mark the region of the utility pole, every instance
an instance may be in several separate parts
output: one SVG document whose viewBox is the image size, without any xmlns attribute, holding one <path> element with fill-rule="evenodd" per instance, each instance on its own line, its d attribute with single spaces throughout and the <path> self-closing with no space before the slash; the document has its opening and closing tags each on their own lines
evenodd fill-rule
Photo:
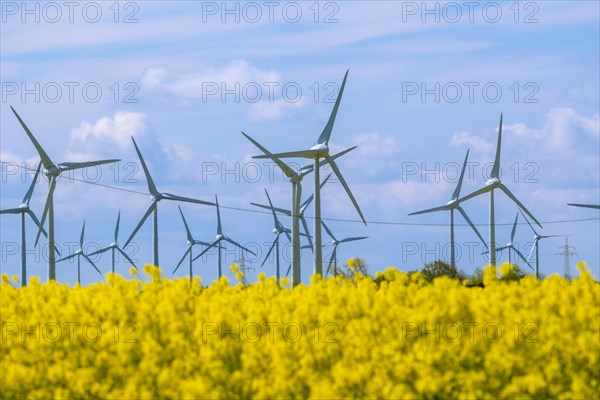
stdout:
<svg viewBox="0 0 600 400">
<path fill-rule="evenodd" d="M 244 252 L 242 251 L 241 257 L 237 262 L 239 266 L 239 271 L 243 273 L 242 284 L 246 286 L 247 285 L 248 285 L 247 275 L 247 271 L 255 271 L 255 268 L 247 266 L 246 264 L 246 260 L 244 256 Z"/>
<path fill-rule="evenodd" d="M 557 249 L 562 250 L 555 255 L 563 256 L 564 263 L 563 268 L 563 275 L 567 280 L 571 281 L 570 264 L 570 257 L 578 255 L 574 250 L 576 250 L 576 248 L 568 244 L 568 239 L 565 235 L 565 244 Z"/>
</svg>

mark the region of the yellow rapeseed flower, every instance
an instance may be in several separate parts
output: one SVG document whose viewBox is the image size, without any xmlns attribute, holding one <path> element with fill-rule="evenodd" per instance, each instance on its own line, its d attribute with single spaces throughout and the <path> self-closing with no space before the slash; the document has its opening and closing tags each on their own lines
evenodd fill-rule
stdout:
<svg viewBox="0 0 600 400">
<path fill-rule="evenodd" d="M 485 287 L 469 287 L 443 276 L 430 283 L 420 273 L 408 274 L 390 267 L 373 279 L 365 275 L 355 279 L 314 277 L 309 285 L 291 286 L 288 277 L 278 281 L 261 273 L 256 284 L 231 286 L 225 275 L 207 287 L 200 286 L 200 278 L 165 279 L 157 266 L 145 265 L 143 271 L 151 277 L 145 284 L 137 278 L 128 279 L 109 273 L 105 282 L 73 287 L 53 281 L 42 284 L 33 276 L 26 288 L 14 288 L 5 273 L 0 284 L 0 315 L 2 319 L 2 338 L 0 356 L 0 384 L 3 398 L 178 398 L 382 398 L 404 399 L 427 398 L 596 398 L 600 390 L 600 326 L 600 290 L 589 269 L 582 267 L 580 276 L 570 281 L 556 275 L 539 281 L 533 276 L 524 277 L 518 284 L 499 284 L 495 266 L 484 269 Z M 243 276 L 239 269 L 235 273 L 237 280 Z"/>
</svg>

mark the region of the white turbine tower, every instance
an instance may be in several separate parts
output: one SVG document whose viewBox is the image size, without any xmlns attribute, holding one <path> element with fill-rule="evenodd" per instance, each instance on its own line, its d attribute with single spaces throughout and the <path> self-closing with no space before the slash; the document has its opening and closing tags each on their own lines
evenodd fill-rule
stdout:
<svg viewBox="0 0 600 400">
<path fill-rule="evenodd" d="M 101 165 L 120 161 L 119 159 L 115 159 L 86 162 L 65 162 L 56 164 L 50 158 L 12 106 L 10 107 L 36 149 L 40 157 L 45 170 L 45 174 L 49 179 L 49 191 L 35 243 L 37 244 L 45 222 L 46 216 L 48 216 L 48 236 L 49 246 L 48 269 L 48 280 L 56 280 L 56 257 L 55 252 L 56 250 L 54 232 L 54 212 L 53 195 L 56 185 L 57 179 L 63 172 L 88 167 Z"/>
<path fill-rule="evenodd" d="M 222 274 L 222 270 L 221 263 L 222 265 L 221 244 L 222 241 L 228 242 L 239 248 L 244 251 L 246 251 L 256 256 L 256 253 L 253 252 L 227 236 L 223 234 L 220 215 L 220 210 L 217 196 L 215 194 L 215 201 L 217 212 L 217 231 L 216 240 L 211 244 L 203 251 L 192 260 L 193 261 L 205 254 L 209 250 L 213 247 L 218 246 L 218 277 L 221 278 Z"/>
<path fill-rule="evenodd" d="M 80 285 L 81 283 L 81 271 L 80 258 L 83 257 L 102 277 L 102 274 L 92 260 L 83 251 L 83 247 L 85 228 L 85 222 L 84 220 L 81 232 L 79 244 L 79 248 L 77 251 L 70 255 L 60 259 L 56 261 L 59 262 L 71 259 L 77 256 L 77 280 Z"/>
<path fill-rule="evenodd" d="M 534 221 L 541 227 L 541 225 L 535 217 L 531 213 L 513 194 L 500 180 L 500 164 L 501 146 L 502 124 L 502 115 L 501 113 L 497 143 L 496 154 L 490 177 L 486 182 L 484 187 L 462 198 L 457 200 L 460 203 L 477 196 L 489 192 L 490 196 L 489 229 L 489 244 L 490 264 L 496 266 L 495 223 L 494 198 L 494 190 L 499 189 L 505 193 L 508 197 Z"/>
<path fill-rule="evenodd" d="M 92 253 L 88 254 L 89 257 L 99 254 L 103 253 L 110 250 L 111 252 L 111 272 L 115 274 L 115 252 L 119 253 L 137 270 L 138 268 L 124 250 L 124 249 L 119 246 L 118 242 L 118 238 L 120 222 L 120 211 L 119 211 L 116 223 L 114 234 L 114 241 L 108 246 Z"/>
<path fill-rule="evenodd" d="M 294 151 L 274 154 L 270 156 L 268 155 L 255 156 L 254 158 L 272 158 L 273 156 L 279 158 L 306 158 L 314 160 L 314 237 L 315 241 L 314 262 L 314 268 L 313 273 L 323 275 L 322 260 L 321 215 L 320 184 L 320 159 L 326 160 L 330 165 L 348 195 L 364 224 L 366 225 L 366 221 L 355 198 L 335 162 L 329 153 L 329 142 L 347 78 L 348 71 L 346 71 L 338 96 L 329 119 L 326 125 L 314 146 L 307 150 Z"/>
<path fill-rule="evenodd" d="M 535 230 L 533 226 L 528 220 L 525 215 L 521 212 L 523 217 L 533 232 L 534 234 L 534 240 L 531 251 L 527 259 L 528 261 L 532 256 L 535 252 L 535 268 L 536 278 L 540 279 L 539 278 L 539 241 L 542 239 L 555 237 L 559 237 L 559 235 L 541 235 Z"/>
<path fill-rule="evenodd" d="M 164 192 L 162 193 L 158 191 L 148 169 L 141 153 L 133 137 L 132 138 L 133 144 L 140 160 L 147 182 L 149 193 L 151 196 L 151 203 L 149 207 L 130 236 L 125 243 L 124 248 L 128 245 L 134 237 L 151 213 L 153 213 L 153 262 L 155 266 L 159 267 L 158 242 L 158 202 L 164 199 L 166 200 L 179 201 L 198 204 L 214 206 L 216 204 L 196 199 L 178 196 Z"/>
<path fill-rule="evenodd" d="M 16 208 L 0 210 L 0 214 L 20 214 L 21 220 L 21 287 L 26 286 L 27 282 L 26 261 L 26 250 L 25 227 L 25 214 L 29 215 L 33 222 L 37 225 L 38 229 L 41 229 L 43 234 L 47 237 L 46 231 L 41 226 L 39 221 L 32 210 L 31 210 L 29 205 L 33 192 L 42 164 L 40 163 L 33 178 L 31 185 L 23 198 L 20 206 Z"/>
<path fill-rule="evenodd" d="M 355 241 L 367 239 L 369 237 L 350 237 L 338 240 L 327 226 L 323 221 L 320 221 L 328 234 L 332 240 L 333 247 L 332 254 L 329 261 L 328 267 L 326 271 L 326 275 L 330 273 L 332 265 L 334 268 L 334 276 L 337 276 L 337 249 L 340 244 Z"/>
<path fill-rule="evenodd" d="M 466 154 L 462 169 L 460 175 L 459 180 L 451 199 L 449 202 L 442 206 L 437 207 L 415 212 L 408 214 L 409 216 L 439 211 L 450 211 L 450 235 L 451 265 L 456 267 L 455 256 L 455 246 L 454 223 L 454 210 L 460 211 L 459 212 L 467 222 L 486 248 L 488 247 L 485 241 L 460 204 L 459 198 L 467 163 L 469 153 L 469 149 Z"/>
<path fill-rule="evenodd" d="M 186 256 L 189 256 L 189 269 L 190 283 L 193 279 L 193 271 L 192 267 L 193 261 L 193 246 L 198 245 L 210 246 L 210 243 L 205 242 L 194 239 L 192 235 L 186 220 L 180 206 L 178 206 L 186 231 L 188 248 L 181 258 L 175 269 L 173 270 L 172 275 L 176 272 L 182 263 Z"/>
</svg>

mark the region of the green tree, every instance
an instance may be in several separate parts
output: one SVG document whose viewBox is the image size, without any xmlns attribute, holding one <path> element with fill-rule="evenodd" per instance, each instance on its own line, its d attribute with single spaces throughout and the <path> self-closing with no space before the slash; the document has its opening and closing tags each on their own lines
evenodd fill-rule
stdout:
<svg viewBox="0 0 600 400">
<path fill-rule="evenodd" d="M 447 276 L 454 279 L 458 279 L 463 280 L 467 278 L 466 274 L 463 271 L 459 270 L 454 266 L 446 262 L 439 260 L 435 261 L 424 265 L 423 269 L 420 271 L 423 275 L 427 281 L 431 281 L 435 278 L 441 276 Z"/>
</svg>

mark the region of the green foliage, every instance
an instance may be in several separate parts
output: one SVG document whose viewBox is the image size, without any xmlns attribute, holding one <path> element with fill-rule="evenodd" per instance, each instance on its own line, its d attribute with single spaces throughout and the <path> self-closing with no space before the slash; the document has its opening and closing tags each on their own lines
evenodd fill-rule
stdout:
<svg viewBox="0 0 600 400">
<path fill-rule="evenodd" d="M 468 277 L 463 271 L 459 270 L 454 266 L 450 264 L 440 260 L 435 261 L 424 265 L 423 269 L 420 271 L 423 275 L 427 281 L 431 281 L 435 278 L 441 276 L 447 276 L 454 279 L 464 280 Z"/>
</svg>

